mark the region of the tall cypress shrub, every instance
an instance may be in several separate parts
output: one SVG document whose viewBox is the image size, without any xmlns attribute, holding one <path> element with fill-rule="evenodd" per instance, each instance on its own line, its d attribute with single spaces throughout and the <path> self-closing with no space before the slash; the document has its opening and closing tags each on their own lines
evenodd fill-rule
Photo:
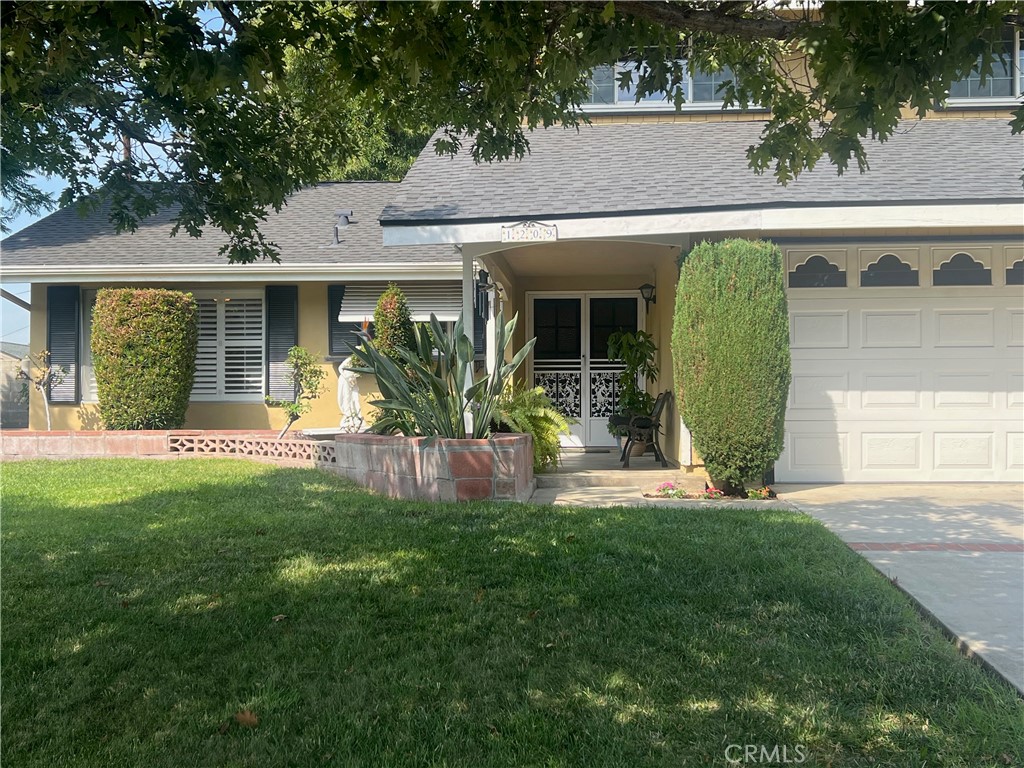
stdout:
<svg viewBox="0 0 1024 768">
<path fill-rule="evenodd" d="M 682 264 L 675 308 L 672 347 L 675 382 L 680 412 L 715 486 L 729 493 L 739 491 L 745 482 L 758 480 L 782 452 L 785 409 L 790 380 L 789 322 L 781 251 L 769 242 L 734 239 L 716 243 L 701 243 L 690 252 Z"/>
<path fill-rule="evenodd" d="M 107 428 L 117 430 L 148 429 L 175 429 L 183 426 L 195 372 L 198 330 L 198 306 L 190 293 L 162 289 L 106 289 L 98 291 L 92 318 L 92 335 L 91 346 L 98 393 L 100 415 Z"/>
<path fill-rule="evenodd" d="M 408 349 L 414 348 L 414 339 L 413 324 L 406 296 L 395 283 L 389 283 L 386 289 L 379 298 L 374 313 L 374 337 L 373 342 L 376 348 L 388 357 L 394 360 L 400 359 L 396 350 L 401 347 Z"/>
</svg>

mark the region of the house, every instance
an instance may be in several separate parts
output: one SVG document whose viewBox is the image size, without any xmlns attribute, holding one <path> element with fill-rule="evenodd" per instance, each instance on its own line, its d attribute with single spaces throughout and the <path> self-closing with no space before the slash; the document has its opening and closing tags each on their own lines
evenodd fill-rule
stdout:
<svg viewBox="0 0 1024 768">
<path fill-rule="evenodd" d="M 187 425 L 206 428 L 278 426 L 281 415 L 261 404 L 282 351 L 296 341 L 335 363 L 347 353 L 340 341 L 371 308 L 385 280 L 398 278 L 419 311 L 475 305 L 467 320 L 476 335 L 501 310 L 522 316 L 515 345 L 538 338 L 524 376 L 545 388 L 561 409 L 578 420 L 570 441 L 579 446 L 607 446 L 618 366 L 607 358 L 607 336 L 616 329 L 647 329 L 659 346 L 659 392 L 673 388 L 670 337 L 680 262 L 695 243 L 737 236 L 772 239 L 784 251 L 790 307 L 793 368 L 784 452 L 774 471 L 778 481 L 1020 481 L 1024 473 L 1024 197 L 1019 179 L 1024 143 L 1006 125 L 1023 83 L 1016 36 L 1006 78 L 964 80 L 947 106 L 921 121 L 907 120 L 887 143 L 869 145 L 870 172 L 839 175 L 825 162 L 784 188 L 747 168 L 746 148 L 758 140 L 764 113 L 726 110 L 713 99 L 723 75 L 692 74 L 686 90 L 691 99 L 681 112 L 655 98 L 637 104 L 608 67 L 592 76 L 592 124 L 577 131 L 554 128 L 531 134 L 531 152 L 523 161 L 477 165 L 468 154 L 439 158 L 428 145 L 402 184 L 326 184 L 298 193 L 264 231 L 281 246 L 283 263 L 229 267 L 217 253 L 220 240 L 167 239 L 167 216 L 145 222 L 135 235 L 114 235 L 101 218 L 83 221 L 62 210 L 4 241 L 0 277 L 33 283 L 32 339 L 48 341 L 75 369 L 74 381 L 58 393 L 55 419 L 61 427 L 80 428 L 96 423 L 87 342 L 91 291 L 103 285 L 170 285 L 194 291 L 202 302 L 208 376 L 197 379 Z M 686 426 L 674 413 L 663 443 L 669 457 L 682 465 L 700 464 Z M 328 396 L 302 424 L 325 427 L 337 424 L 337 410 Z M 244 341 L 224 336 L 228 314 L 244 318 Z M 650 302 L 642 298 L 640 286 L 654 286 Z M 341 211 L 356 211 L 346 227 Z M 43 418 L 33 403 L 32 425 Z"/>
<path fill-rule="evenodd" d="M 0 428 L 22 428 L 28 426 L 28 404 L 23 395 L 25 381 L 18 378 L 21 368 L 21 362 L 29 353 L 29 345 L 5 341 L 0 343 Z"/>
<path fill-rule="evenodd" d="M 521 161 L 478 165 L 469 157 L 422 154 L 381 216 L 387 246 L 459 244 L 464 262 L 478 261 L 497 286 L 506 315 L 516 310 L 526 318 L 517 342 L 538 338 L 525 375 L 546 390 L 564 412 L 578 419 L 572 440 L 582 446 L 608 445 L 607 418 L 612 413 L 611 388 L 618 367 L 607 359 L 607 333 L 621 326 L 651 331 L 659 347 L 660 391 L 672 389 L 671 327 L 680 262 L 695 243 L 733 236 L 772 239 L 784 252 L 791 322 L 792 373 L 784 452 L 775 468 L 776 481 L 1021 481 L 1024 477 L 1024 199 L 1020 180 L 1024 139 L 1009 132 L 1009 111 L 1024 89 L 1023 60 L 1014 53 L 1004 82 L 969 80 L 958 85 L 948 107 L 920 121 L 908 119 L 887 143 L 868 145 L 870 172 L 839 175 L 825 162 L 786 187 L 747 169 L 746 148 L 757 143 L 762 123 L 758 114 L 727 111 L 698 102 L 715 90 L 695 76 L 689 87 L 696 100 L 681 115 L 658 101 L 637 103 L 606 74 L 593 80 L 592 125 L 576 130 L 549 129 L 531 134 L 530 154 Z M 667 454 L 686 466 L 700 463 L 685 424 L 676 418 L 666 433 Z M 641 300 L 640 286 L 655 286 L 652 303 Z"/>
<path fill-rule="evenodd" d="M 97 289 L 110 286 L 157 286 L 191 291 L 198 300 L 200 313 L 200 356 L 185 427 L 215 429 L 277 429 L 284 425 L 284 413 L 265 404 L 264 396 L 290 398 L 292 388 L 277 375 L 289 347 L 298 344 L 321 356 L 324 367 L 330 369 L 327 390 L 299 426 L 337 427 L 340 419 L 336 396 L 337 364 L 348 357 L 361 322 L 372 318 L 378 295 L 393 280 L 406 292 L 414 319 L 427 320 L 432 312 L 448 323 L 458 318 L 462 307 L 462 262 L 452 245 L 384 249 L 377 219 L 398 185 L 390 182 L 343 182 L 322 184 L 297 192 L 279 214 L 270 214 L 263 232 L 281 248 L 281 262 L 230 266 L 218 251 L 226 239 L 213 232 L 202 238 L 170 237 L 172 213 L 168 211 L 145 220 L 135 233 L 116 233 L 102 210 L 83 219 L 74 208 L 61 209 L 2 241 L 0 273 L 4 281 L 31 283 L 31 340 L 36 347 L 50 349 L 54 364 L 64 365 L 71 375 L 50 393 L 54 429 L 100 429 L 89 341 L 91 313 Z M 32 393 L 31 428 L 46 428 L 42 405 Z"/>
</svg>

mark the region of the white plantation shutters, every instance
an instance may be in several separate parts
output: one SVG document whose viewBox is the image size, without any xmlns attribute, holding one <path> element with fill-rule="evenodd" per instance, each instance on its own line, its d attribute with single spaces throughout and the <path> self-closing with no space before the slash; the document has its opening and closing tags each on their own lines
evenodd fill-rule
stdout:
<svg viewBox="0 0 1024 768">
<path fill-rule="evenodd" d="M 417 322 L 428 321 L 432 312 L 441 321 L 454 321 L 458 319 L 462 308 L 461 282 L 456 281 L 397 282 L 407 299 L 412 319 Z M 342 323 L 360 323 L 364 320 L 372 320 L 378 299 L 387 287 L 386 282 L 354 282 L 344 286 L 337 320 Z"/>
<path fill-rule="evenodd" d="M 263 394 L 264 354 L 263 296 L 248 294 L 223 294 L 215 297 L 197 296 L 199 311 L 199 330 L 196 371 L 191 399 L 195 401 L 211 400 L 226 401 L 261 401 Z"/>
<path fill-rule="evenodd" d="M 263 311 L 262 300 L 258 298 L 227 300 L 224 305 L 224 395 L 263 395 Z"/>
<path fill-rule="evenodd" d="M 213 299 L 198 299 L 198 342 L 195 375 L 191 397 L 196 400 L 205 397 L 214 398 L 218 395 L 219 369 L 218 303 Z"/>
</svg>

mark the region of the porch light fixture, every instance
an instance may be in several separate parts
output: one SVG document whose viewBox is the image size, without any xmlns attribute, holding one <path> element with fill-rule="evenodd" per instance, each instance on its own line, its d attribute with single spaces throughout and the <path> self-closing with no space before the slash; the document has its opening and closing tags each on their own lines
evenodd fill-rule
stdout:
<svg viewBox="0 0 1024 768">
<path fill-rule="evenodd" d="M 639 287 L 640 294 L 645 302 L 645 313 L 649 311 L 650 304 L 655 303 L 656 305 L 655 286 L 649 283 L 645 283 Z"/>
</svg>

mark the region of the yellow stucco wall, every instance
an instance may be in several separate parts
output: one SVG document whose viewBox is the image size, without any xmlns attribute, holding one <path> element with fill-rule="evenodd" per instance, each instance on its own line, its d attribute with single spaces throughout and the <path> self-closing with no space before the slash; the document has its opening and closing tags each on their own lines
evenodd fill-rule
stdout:
<svg viewBox="0 0 1024 768">
<path fill-rule="evenodd" d="M 198 402 L 190 404 L 186 416 L 185 429 L 279 429 L 286 423 L 283 411 L 260 403 L 217 402 Z M 327 283 L 300 283 L 298 293 L 299 311 L 298 343 L 323 359 L 328 351 Z M 295 424 L 294 429 L 338 426 L 340 416 L 337 401 L 337 365 L 324 359 L 322 366 L 327 372 L 323 394 L 312 403 L 314 409 Z M 78 405 L 51 405 L 52 428 L 56 430 L 103 429 L 96 403 L 83 403 Z M 33 350 L 43 349 L 46 338 L 46 285 L 32 285 L 30 329 Z M 46 429 L 46 422 L 41 395 L 32 389 L 30 401 L 30 429 Z M 373 377 L 363 376 L 360 381 L 364 418 L 373 411 L 366 401 L 378 397 Z M 187 291 L 188 286 L 167 286 Z M 210 288 L 227 287 L 210 284 Z"/>
</svg>

